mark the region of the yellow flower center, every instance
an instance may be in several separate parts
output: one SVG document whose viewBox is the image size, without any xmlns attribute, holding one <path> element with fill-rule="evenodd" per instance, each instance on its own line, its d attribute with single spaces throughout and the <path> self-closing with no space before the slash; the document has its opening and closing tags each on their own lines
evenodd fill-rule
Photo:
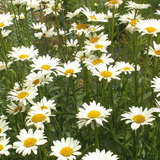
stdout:
<svg viewBox="0 0 160 160">
<path fill-rule="evenodd" d="M 73 149 L 69 147 L 65 147 L 61 149 L 60 154 L 64 156 L 65 157 L 70 157 L 68 156 L 72 155 L 73 151 Z"/>
<path fill-rule="evenodd" d="M 125 67 L 122 69 L 126 71 L 132 69 L 129 67 Z"/>
<path fill-rule="evenodd" d="M 0 23 L 0 27 L 4 27 L 4 24 L 2 23 Z"/>
<path fill-rule="evenodd" d="M 20 57 L 18 58 L 25 59 L 29 57 L 29 55 L 27 55 L 23 54 L 18 56 Z"/>
<path fill-rule="evenodd" d="M 36 138 L 27 138 L 24 142 L 24 144 L 23 142 L 24 147 L 28 148 L 34 146 L 37 140 Z"/>
<path fill-rule="evenodd" d="M 133 26 L 134 26 L 140 21 L 138 20 L 133 20 L 135 19 L 131 20 L 130 24 Z"/>
<path fill-rule="evenodd" d="M 109 3 L 112 4 L 118 4 L 118 1 L 116 0 L 110 0 Z"/>
<path fill-rule="evenodd" d="M 2 130 L 0 127 L 0 132 L 1 134 Z"/>
<path fill-rule="evenodd" d="M 90 39 L 90 43 L 94 43 L 98 41 L 100 39 L 97 37 L 93 37 L 95 38 Z"/>
<path fill-rule="evenodd" d="M 32 123 L 33 122 L 36 123 L 44 121 L 46 118 L 47 117 L 43 114 L 37 114 L 35 115 L 31 118 Z"/>
<path fill-rule="evenodd" d="M 88 58 L 88 56 L 81 56 L 80 58 L 81 60 L 85 58 Z"/>
<path fill-rule="evenodd" d="M 135 115 L 132 119 L 137 123 L 141 123 L 145 121 L 145 117 L 142 115 Z"/>
<path fill-rule="evenodd" d="M 43 65 L 42 64 L 41 69 L 45 70 L 49 70 L 50 68 L 50 66 L 48 65 Z"/>
<path fill-rule="evenodd" d="M 0 144 L 0 151 L 2 151 L 4 147 L 2 147 L 4 146 Z"/>
<path fill-rule="evenodd" d="M 160 55 L 160 50 L 156 50 L 153 52 L 157 55 Z"/>
<path fill-rule="evenodd" d="M 81 29 L 87 29 L 88 27 L 88 25 L 86 24 L 80 24 L 76 26 L 76 29 L 80 30 Z"/>
<path fill-rule="evenodd" d="M 96 31 L 98 29 L 94 28 L 93 27 L 93 31 Z"/>
<path fill-rule="evenodd" d="M 35 79 L 37 80 L 34 80 L 32 84 L 36 85 L 39 84 L 39 79 Z"/>
<path fill-rule="evenodd" d="M 100 116 L 101 114 L 99 111 L 93 110 L 91 111 L 86 115 L 90 118 L 96 118 Z"/>
<path fill-rule="evenodd" d="M 90 16 L 90 17 L 92 20 L 96 20 L 98 19 L 94 16 Z"/>
<path fill-rule="evenodd" d="M 42 109 L 40 110 L 47 109 L 49 108 L 46 106 L 41 106 L 40 108 Z"/>
<path fill-rule="evenodd" d="M 46 35 L 47 34 L 43 33 L 42 37 L 46 37 Z"/>
<path fill-rule="evenodd" d="M 63 73 L 66 75 L 71 74 L 71 76 L 74 72 L 74 70 L 72 69 L 68 69 Z"/>
<path fill-rule="evenodd" d="M 112 76 L 112 72 L 108 71 L 103 71 L 99 74 L 102 76 L 106 78 L 111 77 Z"/>
<path fill-rule="evenodd" d="M 3 66 L 0 66 L 2 68 L 6 68 L 6 65 L 1 65 Z"/>
<path fill-rule="evenodd" d="M 17 112 L 22 110 L 22 107 L 21 106 L 17 106 L 14 110 L 14 112 Z"/>
<path fill-rule="evenodd" d="M 104 61 L 100 59 L 96 59 L 91 63 L 94 65 L 98 65 L 100 63 L 104 63 Z"/>
<path fill-rule="evenodd" d="M 103 45 L 95 45 L 95 48 L 99 49 L 103 49 Z"/>
<path fill-rule="evenodd" d="M 157 31 L 157 29 L 153 27 L 148 27 L 144 29 L 148 31 L 147 32 L 151 33 Z"/>
<path fill-rule="evenodd" d="M 27 96 L 29 96 L 29 93 L 27 92 L 20 92 L 17 96 L 18 99 L 22 99 L 26 97 Z"/>
</svg>

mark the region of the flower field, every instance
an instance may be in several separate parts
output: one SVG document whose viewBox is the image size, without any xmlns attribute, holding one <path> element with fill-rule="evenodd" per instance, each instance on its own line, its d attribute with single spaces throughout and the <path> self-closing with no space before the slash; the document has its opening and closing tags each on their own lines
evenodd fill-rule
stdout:
<svg viewBox="0 0 160 160">
<path fill-rule="evenodd" d="M 102 0 L 2 0 L 0 2 L 0 159 L 5 160 L 100 160 L 160 160 L 160 138 L 159 134 L 160 130 L 160 3 L 150 1 Z"/>
</svg>

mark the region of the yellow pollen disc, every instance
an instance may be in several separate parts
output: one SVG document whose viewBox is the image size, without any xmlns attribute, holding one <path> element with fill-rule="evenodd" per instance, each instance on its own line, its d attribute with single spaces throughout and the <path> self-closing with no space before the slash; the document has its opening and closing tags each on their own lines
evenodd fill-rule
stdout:
<svg viewBox="0 0 160 160">
<path fill-rule="evenodd" d="M 42 109 L 40 110 L 47 109 L 49 108 L 46 106 L 41 106 L 40 108 Z"/>
<path fill-rule="evenodd" d="M 88 25 L 86 24 L 80 24 L 76 26 L 76 29 L 80 30 L 81 29 L 87 29 L 88 27 Z"/>
<path fill-rule="evenodd" d="M 41 69 L 45 70 L 49 70 L 50 68 L 50 66 L 48 65 L 43 65 L 42 64 Z"/>
<path fill-rule="evenodd" d="M 92 20 L 96 20 L 98 19 L 94 16 L 90 16 L 90 17 Z"/>
<path fill-rule="evenodd" d="M 4 27 L 4 24 L 2 23 L 0 23 L 0 27 Z"/>
<path fill-rule="evenodd" d="M 27 92 L 20 92 L 17 96 L 18 99 L 21 99 L 27 97 L 25 96 L 29 96 L 29 93 Z"/>
<path fill-rule="evenodd" d="M 160 50 L 156 50 L 153 52 L 157 55 L 160 55 Z"/>
<path fill-rule="evenodd" d="M 95 45 L 95 48 L 99 49 L 103 49 L 103 45 Z"/>
<path fill-rule="evenodd" d="M 42 37 L 46 37 L 46 35 L 47 34 L 43 33 Z"/>
<path fill-rule="evenodd" d="M 39 84 L 39 79 L 35 79 L 37 80 L 34 80 L 32 84 L 36 85 Z"/>
<path fill-rule="evenodd" d="M 95 59 L 92 63 L 93 65 L 97 65 L 101 63 L 104 63 L 104 61 L 100 59 Z"/>
<path fill-rule="evenodd" d="M 138 20 L 131 20 L 130 24 L 133 26 L 134 26 L 140 21 Z"/>
<path fill-rule="evenodd" d="M 39 31 L 41 29 L 39 28 L 35 28 L 35 30 Z"/>
<path fill-rule="evenodd" d="M 29 55 L 25 55 L 23 54 L 18 56 L 20 57 L 18 58 L 25 59 L 29 57 Z"/>
<path fill-rule="evenodd" d="M 91 111 L 86 115 L 90 118 L 96 118 L 100 116 L 101 114 L 99 111 L 93 110 Z"/>
<path fill-rule="evenodd" d="M 135 115 L 132 119 L 137 123 L 141 123 L 145 121 L 145 117 L 142 115 Z"/>
<path fill-rule="evenodd" d="M 85 58 L 88 58 L 88 56 L 81 56 L 80 58 L 81 60 Z"/>
<path fill-rule="evenodd" d="M 0 67 L 5 68 L 6 68 L 6 65 L 4 65 L 0 66 Z"/>
<path fill-rule="evenodd" d="M 0 127 L 0 132 L 1 134 L 2 130 Z"/>
<path fill-rule="evenodd" d="M 4 147 L 2 147 L 4 146 L 0 144 L 0 151 L 2 151 Z"/>
<path fill-rule="evenodd" d="M 24 147 L 28 148 L 34 146 L 37 140 L 36 138 L 27 138 L 24 142 L 24 144 L 23 142 Z"/>
<path fill-rule="evenodd" d="M 112 72 L 108 71 L 103 71 L 99 74 L 102 76 L 106 78 L 111 77 L 112 76 Z"/>
<path fill-rule="evenodd" d="M 17 112 L 22 110 L 22 107 L 21 106 L 17 106 L 14 110 L 14 112 Z"/>
<path fill-rule="evenodd" d="M 33 122 L 36 123 L 44 121 L 46 118 L 47 117 L 43 114 L 37 114 L 35 115 L 31 118 L 32 123 Z"/>
<path fill-rule="evenodd" d="M 98 41 L 100 39 L 97 37 L 93 37 L 95 38 L 90 39 L 90 43 L 94 43 Z"/>
<path fill-rule="evenodd" d="M 71 76 L 74 72 L 74 70 L 72 69 L 68 69 L 63 73 L 66 75 L 71 74 Z"/>
<path fill-rule="evenodd" d="M 157 29 L 153 27 L 148 27 L 144 29 L 148 31 L 147 32 L 151 33 L 157 31 Z"/>
<path fill-rule="evenodd" d="M 94 28 L 93 27 L 93 31 L 96 31 L 98 29 Z"/>
<path fill-rule="evenodd" d="M 68 156 L 72 155 L 73 151 L 73 149 L 69 147 L 65 147 L 61 149 L 60 154 L 64 156 L 65 157 L 70 157 Z"/>
<path fill-rule="evenodd" d="M 110 0 L 109 3 L 112 4 L 118 4 L 118 1 L 116 0 Z"/>
<path fill-rule="evenodd" d="M 132 69 L 129 67 L 125 67 L 122 69 L 126 71 Z"/>
</svg>

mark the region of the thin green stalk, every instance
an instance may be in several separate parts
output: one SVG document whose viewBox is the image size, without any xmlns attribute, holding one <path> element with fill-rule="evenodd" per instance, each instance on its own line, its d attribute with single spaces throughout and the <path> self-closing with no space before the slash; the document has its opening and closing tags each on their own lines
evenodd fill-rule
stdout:
<svg viewBox="0 0 160 160">
<path fill-rule="evenodd" d="M 38 149 L 40 160 L 42 160 L 41 149 L 39 146 Z"/>
<path fill-rule="evenodd" d="M 96 122 L 94 122 L 95 128 L 94 127 L 95 131 L 94 129 L 95 133 L 95 147 L 98 149 L 100 149 L 99 145 L 98 134 L 98 128 L 96 124 Z"/>
<path fill-rule="evenodd" d="M 133 160 L 137 160 L 137 155 L 138 145 L 137 147 L 138 143 L 137 145 L 138 136 L 137 138 L 137 133 L 134 129 L 132 133 L 133 138 L 133 142 L 132 149 Z"/>
<path fill-rule="evenodd" d="M 104 79 L 102 79 L 102 89 L 101 100 L 100 101 L 101 105 L 105 106 L 103 105 L 105 105 L 105 99 L 104 101 L 106 94 L 106 90 L 105 92 L 106 86 L 106 80 Z"/>
<path fill-rule="evenodd" d="M 142 85 L 142 93 L 141 102 L 141 106 L 143 104 L 144 92 L 144 87 L 146 83 L 146 79 L 148 67 L 149 55 L 148 55 L 150 43 L 152 39 L 152 35 L 147 35 L 149 36 L 148 39 L 147 52 L 146 56 L 145 65 L 144 64 L 145 68 L 144 77 Z"/>
</svg>

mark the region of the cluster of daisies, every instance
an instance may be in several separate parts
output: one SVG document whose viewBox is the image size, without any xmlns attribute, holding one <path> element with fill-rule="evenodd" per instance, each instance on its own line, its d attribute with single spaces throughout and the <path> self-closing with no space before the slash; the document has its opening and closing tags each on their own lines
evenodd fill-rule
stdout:
<svg viewBox="0 0 160 160">
<path fill-rule="evenodd" d="M 0 154 L 7 156 L 11 153 L 7 150 L 12 148 L 15 149 L 18 154 L 22 154 L 22 156 L 30 155 L 31 153 L 38 154 L 38 145 L 45 145 L 48 140 L 44 133 L 46 123 L 50 123 L 57 110 L 55 101 L 44 96 L 38 101 L 38 97 L 40 88 L 46 85 L 51 84 L 57 76 L 63 76 L 67 78 L 71 77 L 75 78 L 82 72 L 83 66 L 87 69 L 91 76 L 96 77 L 101 81 L 103 79 L 109 83 L 112 79 L 120 80 L 120 74 L 126 75 L 136 71 L 140 71 L 140 66 L 129 62 L 121 61 L 115 61 L 111 54 L 109 52 L 109 47 L 114 44 L 109 39 L 109 35 L 104 33 L 104 26 L 98 23 L 108 23 L 111 18 L 119 18 L 120 23 L 127 23 L 126 30 L 133 34 L 137 31 L 143 35 L 147 34 L 155 37 L 160 31 L 160 20 L 154 19 L 144 20 L 139 11 L 141 9 L 146 9 L 151 6 L 148 4 L 137 4 L 131 1 L 128 1 L 125 7 L 128 8 L 129 12 L 123 15 L 113 14 L 111 10 L 114 9 L 118 9 L 123 2 L 122 0 L 111 0 L 105 3 L 108 8 L 107 14 L 102 12 L 98 13 L 84 6 L 72 12 L 67 12 L 66 18 L 71 21 L 77 16 L 86 16 L 86 23 L 74 22 L 71 25 L 69 32 L 72 32 L 77 39 L 67 39 L 66 46 L 74 48 L 76 52 L 74 53 L 72 61 L 70 59 L 63 64 L 60 59 L 46 53 L 40 56 L 39 51 L 35 46 L 31 45 L 27 47 L 23 45 L 18 47 L 14 47 L 7 53 L 8 63 L 0 61 L 0 71 L 5 70 L 9 68 L 18 61 L 24 65 L 28 62 L 30 69 L 29 74 L 23 79 L 23 83 L 15 83 L 13 88 L 10 92 L 9 90 L 7 98 L 8 102 L 6 112 L 11 115 L 15 115 L 21 112 L 26 112 L 25 125 L 28 129 L 21 129 L 18 136 L 16 136 L 18 140 L 11 145 L 8 144 L 10 139 L 5 132 L 11 129 L 9 126 L 5 116 L 0 118 Z M 77 120 L 77 125 L 79 129 L 88 125 L 94 130 L 98 127 L 103 126 L 103 122 L 108 122 L 107 118 L 111 115 L 112 109 L 107 109 L 100 104 L 93 100 L 90 104 L 84 103 L 76 115 Z M 157 107 L 149 109 L 135 106 L 129 108 L 130 111 L 121 115 L 121 120 L 126 120 L 126 124 L 131 123 L 132 130 L 136 130 L 142 125 L 152 125 L 152 123 L 155 119 L 154 112 L 160 112 L 160 101 L 156 100 Z M 53 141 L 53 146 L 51 146 L 51 151 L 50 156 L 54 156 L 58 158 L 58 160 L 70 160 L 75 159 L 82 154 L 80 142 L 71 137 L 63 138 Z M 41 5 L 46 6 L 43 10 L 45 16 L 50 14 L 59 15 L 62 8 L 63 1 L 47 0 L 13 0 L 11 5 L 14 5 L 19 7 L 25 5 L 27 11 L 32 10 L 36 10 Z M 61 29 L 57 32 L 53 26 L 49 30 L 45 23 L 38 22 L 30 24 L 29 27 L 34 30 L 34 37 L 36 40 L 44 38 L 53 38 L 60 35 L 68 37 L 68 33 Z M 117 160 L 118 156 L 113 154 L 111 151 L 107 151 L 96 148 L 94 152 L 89 152 L 82 157 L 82 160 L 101 159 Z M 7 37 L 12 30 L 4 30 L 13 24 L 14 16 L 9 13 L 6 14 L 0 14 L 0 29 L 2 37 Z M 144 51 L 144 53 L 159 58 L 160 54 L 160 45 L 153 41 L 153 48 L 151 45 L 148 51 Z M 154 92 L 158 92 L 157 97 L 160 97 L 160 78 L 156 77 L 151 81 Z M 25 18 L 23 12 L 17 17 L 21 19 Z M 158 9 L 156 14 L 160 14 Z M 83 38 L 83 44 L 81 42 Z"/>
</svg>

